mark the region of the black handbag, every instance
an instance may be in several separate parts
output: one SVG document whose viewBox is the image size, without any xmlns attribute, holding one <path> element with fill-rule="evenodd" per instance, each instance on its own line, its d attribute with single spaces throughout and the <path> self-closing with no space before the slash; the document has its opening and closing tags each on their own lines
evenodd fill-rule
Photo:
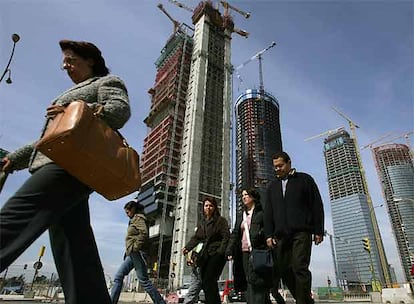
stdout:
<svg viewBox="0 0 414 304">
<path fill-rule="evenodd" d="M 250 261 L 255 272 L 266 272 L 271 271 L 271 270 L 273 266 L 273 258 L 271 250 L 267 249 L 255 249 L 253 248 L 250 254 Z"/>
</svg>

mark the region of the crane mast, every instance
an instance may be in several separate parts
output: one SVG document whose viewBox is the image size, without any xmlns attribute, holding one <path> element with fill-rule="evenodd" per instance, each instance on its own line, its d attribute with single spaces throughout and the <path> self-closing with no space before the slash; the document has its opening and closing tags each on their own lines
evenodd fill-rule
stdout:
<svg viewBox="0 0 414 304">
<path fill-rule="evenodd" d="M 374 212 L 372 200 L 369 191 L 366 177 L 359 148 L 357 141 L 356 132 L 356 128 L 360 128 L 352 120 L 336 108 L 332 106 L 332 109 L 349 122 L 348 123 L 351 130 L 352 136 L 354 143 L 357 160 L 359 165 L 362 182 L 366 197 L 369 210 L 370 219 L 373 226 L 373 230 L 375 239 L 375 242 L 377 246 L 381 267 L 385 281 L 386 287 L 392 287 L 390 275 L 389 266 L 386 257 L 384 248 L 379 229 L 377 220 Z"/>
</svg>

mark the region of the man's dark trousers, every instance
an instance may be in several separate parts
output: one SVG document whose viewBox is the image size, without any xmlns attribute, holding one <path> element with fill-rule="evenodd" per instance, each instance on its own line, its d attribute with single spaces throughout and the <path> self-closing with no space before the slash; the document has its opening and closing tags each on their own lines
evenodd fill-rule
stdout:
<svg viewBox="0 0 414 304">
<path fill-rule="evenodd" d="M 315 302 L 311 297 L 311 272 L 309 271 L 312 243 L 312 235 L 307 232 L 297 232 L 284 237 L 277 242 L 276 253 L 275 273 L 279 274 L 291 293 L 295 298 L 297 304 L 312 304 Z"/>
</svg>

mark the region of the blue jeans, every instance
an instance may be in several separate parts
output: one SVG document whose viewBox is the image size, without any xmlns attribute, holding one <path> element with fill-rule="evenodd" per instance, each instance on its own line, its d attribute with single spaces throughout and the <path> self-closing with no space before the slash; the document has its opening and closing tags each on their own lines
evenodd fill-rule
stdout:
<svg viewBox="0 0 414 304">
<path fill-rule="evenodd" d="M 119 303 L 118 302 L 122 288 L 123 282 L 124 277 L 129 274 L 130 271 L 135 268 L 138 280 L 145 290 L 149 295 L 154 303 L 159 304 L 165 304 L 165 302 L 156 288 L 152 284 L 148 277 L 147 270 L 147 265 L 144 257 L 142 252 L 134 252 L 127 256 L 126 256 L 123 262 L 119 268 L 115 276 L 114 280 L 114 284 L 111 290 L 111 299 L 113 304 Z"/>
<path fill-rule="evenodd" d="M 198 267 L 192 267 L 192 269 L 190 281 L 190 285 L 188 291 L 189 292 L 185 295 L 183 304 L 192 304 L 196 303 L 197 298 L 202 288 L 202 284 L 201 277 L 200 268 Z"/>
</svg>

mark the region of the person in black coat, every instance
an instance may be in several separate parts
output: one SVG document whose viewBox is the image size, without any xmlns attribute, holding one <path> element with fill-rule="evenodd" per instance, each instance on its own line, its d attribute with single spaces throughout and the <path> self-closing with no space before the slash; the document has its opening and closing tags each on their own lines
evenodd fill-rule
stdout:
<svg viewBox="0 0 414 304">
<path fill-rule="evenodd" d="M 228 260 L 234 260 L 233 266 L 234 288 L 238 291 L 246 291 L 246 300 L 248 304 L 261 304 L 270 303 L 269 290 L 272 285 L 272 271 L 259 274 L 254 272 L 249 262 L 250 253 L 253 248 L 258 249 L 266 249 L 266 243 L 264 231 L 263 210 L 260 201 L 260 194 L 254 188 L 242 191 L 242 196 L 243 204 L 241 210 L 237 214 L 235 226 L 231 234 L 230 241 L 226 253 Z M 248 228 L 248 235 L 246 232 L 246 224 Z"/>
<path fill-rule="evenodd" d="M 203 247 L 196 261 L 197 266 L 200 267 L 202 286 L 205 296 L 205 304 L 221 304 L 218 286 L 217 282 L 226 263 L 225 254 L 226 247 L 228 243 L 230 235 L 228 223 L 226 219 L 220 215 L 216 200 L 212 197 L 208 197 L 203 200 L 203 208 L 204 216 L 199 224 L 198 224 L 196 232 L 182 250 L 183 254 L 185 255 L 200 243 L 203 243 Z"/>
<path fill-rule="evenodd" d="M 324 230 L 324 214 L 322 200 L 317 186 L 312 177 L 306 173 L 298 172 L 292 167 L 289 155 L 285 152 L 278 152 L 273 157 L 273 163 L 277 178 L 268 186 L 265 210 L 264 225 L 267 245 L 271 248 L 275 248 L 276 261 L 275 266 L 275 273 L 277 273 L 277 279 L 281 277 L 295 299 L 297 304 L 310 304 L 315 303 L 311 297 L 311 274 L 309 270 L 312 242 L 312 236 L 315 245 L 319 245 L 323 240 Z"/>
</svg>

